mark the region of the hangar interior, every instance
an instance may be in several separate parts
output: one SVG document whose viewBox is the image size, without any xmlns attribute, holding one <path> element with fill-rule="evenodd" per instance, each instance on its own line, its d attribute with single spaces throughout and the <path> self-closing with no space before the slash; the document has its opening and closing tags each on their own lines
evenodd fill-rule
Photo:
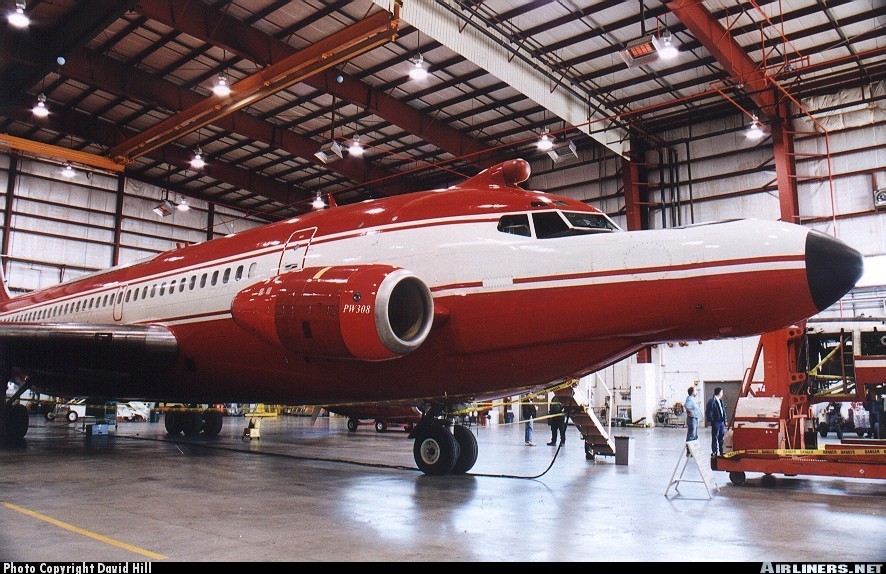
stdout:
<svg viewBox="0 0 886 574">
<path fill-rule="evenodd" d="M 502 161 L 523 158 L 532 166 L 525 188 L 563 195 L 597 208 L 624 230 L 665 229 L 738 218 L 790 221 L 839 238 L 866 256 L 866 279 L 821 317 L 886 317 L 886 130 L 886 5 L 874 0 L 703 1 L 431 0 L 288 1 L 195 0 L 3 0 L 3 12 L 28 16 L 29 25 L 0 22 L 0 256 L 8 290 L 20 295 L 118 265 L 322 209 L 456 184 Z M 512 527 L 504 551 L 486 535 L 508 522 L 521 522 L 521 497 L 543 496 L 520 483 L 511 496 L 479 479 L 445 485 L 405 476 L 336 469 L 334 463 L 309 461 L 324 448 L 322 432 L 338 433 L 344 426 L 331 417 L 318 428 L 300 421 L 267 421 L 265 442 L 248 446 L 280 454 L 292 430 L 307 461 L 285 460 L 281 467 L 301 476 L 306 490 L 323 481 L 324 495 L 295 494 L 285 476 L 268 476 L 257 462 L 186 446 L 185 466 L 211 479 L 194 486 L 164 483 L 163 474 L 179 468 L 163 445 L 125 444 L 108 450 L 118 496 L 129 495 L 119 484 L 141 472 L 141 501 L 215 494 L 234 515 L 231 531 L 172 520 L 172 531 L 199 530 L 206 552 L 171 547 L 165 555 L 184 560 L 671 560 L 882 559 L 883 483 L 858 479 L 801 480 L 780 500 L 764 489 L 721 495 L 709 504 L 735 521 L 723 534 L 730 548 L 717 558 L 660 550 L 683 542 L 675 533 L 663 534 L 671 520 L 698 520 L 686 533 L 707 540 L 713 523 L 696 517 L 709 511 L 699 499 L 679 508 L 648 500 L 649 515 L 635 505 L 620 511 L 617 501 L 634 492 L 660 492 L 661 469 L 669 470 L 683 432 L 664 423 L 620 431 L 635 440 L 637 462 L 628 469 L 605 466 L 595 491 L 581 452 L 548 488 L 556 510 L 531 502 L 534 512 L 570 515 L 562 555 L 550 549 L 556 537 L 537 531 L 538 549 L 519 550 L 531 530 Z M 741 381 L 755 354 L 756 338 L 661 344 L 582 379 L 579 390 L 592 408 L 620 418 L 654 420 L 660 408 L 681 403 L 687 386 Z M 251 551 L 233 533 L 262 512 L 254 492 L 247 512 L 229 484 L 245 467 L 258 492 L 287 491 L 293 498 L 268 521 L 281 530 L 293 514 L 336 514 L 332 496 L 351 496 L 348 508 L 365 528 L 359 549 L 336 553 L 338 519 L 288 549 L 254 538 Z M 102 450 L 94 443 L 81 450 L 82 436 L 48 427 L 38 430 L 27 449 L 1 455 L 26 478 L 45 469 L 40 454 L 60 459 L 62 471 L 85 483 Z M 49 537 L 35 523 L 16 534 L 0 534 L 0 557 L 6 559 L 135 559 L 125 551 Z M 532 472 L 507 466 L 508 457 L 523 457 L 522 432 L 492 421 L 476 432 L 492 444 L 478 462 L 484 474 Z M 62 481 L 35 478 L 9 481 L 3 499 L 33 506 L 68 489 Z M 383 434 L 365 439 L 359 445 L 334 438 L 327 450 L 353 456 L 367 446 L 397 463 L 402 455 Z M 75 523 L 80 510 L 99 521 L 100 493 L 78 485 L 83 502 L 44 507 Z M 867 540 L 836 557 L 823 553 L 810 529 Z M 749 541 L 746 529 L 757 511 L 771 525 L 766 543 Z M 612 515 L 605 546 L 587 524 L 602 511 Z M 775 526 L 789 507 L 807 523 L 785 533 Z M 141 546 L 163 547 L 163 535 L 126 530 Z M 386 520 L 360 506 L 393 504 Z M 58 549 L 28 550 L 26 540 L 37 538 Z M 151 525 L 170 519 L 167 512 L 148 510 Z M 227 517 L 222 509 L 202 514 L 208 524 Z M 137 470 L 151 456 L 160 459 L 160 469 Z M 423 507 L 435 511 L 424 527 L 416 517 Z M 546 517 L 535 525 L 551 533 L 558 526 Z M 840 523 L 811 506 L 831 506 Z M 20 518 L 11 510 L 0 521 L 10 526 Z M 461 543 L 453 549 L 431 527 Z M 238 428 L 222 436 L 239 444 Z M 502 514 L 491 520 L 482 505 Z M 378 489 L 388 479 L 394 493 Z"/>
</svg>

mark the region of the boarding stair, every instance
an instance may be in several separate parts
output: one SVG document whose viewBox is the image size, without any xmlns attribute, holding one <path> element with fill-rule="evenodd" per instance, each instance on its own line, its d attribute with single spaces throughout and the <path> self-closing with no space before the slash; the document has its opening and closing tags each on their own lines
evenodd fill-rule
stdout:
<svg viewBox="0 0 886 574">
<path fill-rule="evenodd" d="M 606 427 L 600 421 L 597 416 L 582 403 L 575 394 L 577 386 L 571 385 L 558 388 L 553 391 L 569 415 L 569 419 L 575 424 L 585 442 L 586 457 L 591 460 L 598 455 L 615 455 L 615 446 Z"/>
</svg>

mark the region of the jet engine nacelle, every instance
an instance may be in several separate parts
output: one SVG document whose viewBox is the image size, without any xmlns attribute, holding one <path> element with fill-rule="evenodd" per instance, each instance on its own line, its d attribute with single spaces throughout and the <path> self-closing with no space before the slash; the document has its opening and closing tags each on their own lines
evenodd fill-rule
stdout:
<svg viewBox="0 0 886 574">
<path fill-rule="evenodd" d="M 232 317 L 242 327 L 265 341 L 282 346 L 288 350 L 309 356 L 359 359 L 373 361 L 390 359 L 404 355 L 418 348 L 428 336 L 433 320 L 433 301 L 429 288 L 421 279 L 406 270 L 385 265 L 365 265 L 310 268 L 281 274 L 248 287 L 236 295 L 232 304 Z"/>
</svg>

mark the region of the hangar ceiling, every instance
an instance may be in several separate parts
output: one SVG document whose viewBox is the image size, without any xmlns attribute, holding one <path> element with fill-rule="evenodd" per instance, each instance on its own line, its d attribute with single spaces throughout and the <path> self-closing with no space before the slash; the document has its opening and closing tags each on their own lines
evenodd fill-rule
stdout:
<svg viewBox="0 0 886 574">
<path fill-rule="evenodd" d="M 853 87 L 865 89 L 886 77 L 886 50 L 879 27 L 886 13 L 883 2 L 850 0 L 580 2 L 568 0 L 403 0 L 402 9 L 392 1 L 184 0 L 31 0 L 25 5 L 32 24 L 22 30 L 0 22 L 0 132 L 125 161 L 127 175 L 199 198 L 276 220 L 307 211 L 316 194 L 334 193 L 338 203 L 449 185 L 509 157 L 544 158 L 535 141 L 547 130 L 560 146 L 574 145 L 578 161 L 631 148 L 632 141 L 660 146 L 663 131 L 726 115 L 755 114 L 765 122 L 779 103 Z M 680 51 L 676 58 L 629 66 L 620 52 L 642 38 L 669 36 Z M 346 150 L 324 163 L 313 154 L 334 140 Z M 216 96 L 211 89 L 222 74 L 233 88 L 231 96 Z M 49 116 L 37 119 L 31 111 L 40 94 L 45 94 Z M 430 72 L 420 81 L 408 75 L 419 56 Z M 351 156 L 346 148 L 356 135 L 367 149 L 362 157 Z M 188 162 L 199 147 L 207 165 L 196 170 Z M 14 0 L 0 2 L 5 13 L 16 9 Z M 384 32 L 367 32 L 380 22 Z"/>
</svg>

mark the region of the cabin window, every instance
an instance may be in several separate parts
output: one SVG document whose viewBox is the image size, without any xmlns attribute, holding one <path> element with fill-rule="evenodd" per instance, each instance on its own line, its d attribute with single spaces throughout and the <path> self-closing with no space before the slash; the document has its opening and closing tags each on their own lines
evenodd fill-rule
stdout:
<svg viewBox="0 0 886 574">
<path fill-rule="evenodd" d="M 527 214 L 516 214 L 514 215 L 506 215 L 501 217 L 498 224 L 498 230 L 502 232 L 516 235 L 529 237 L 531 235 L 528 216 Z"/>
<path fill-rule="evenodd" d="M 173 279 L 170 283 L 169 289 L 169 293 L 170 295 L 174 294 L 177 280 Z"/>
<path fill-rule="evenodd" d="M 77 301 L 76 304 L 74 311 L 79 313 L 81 305 L 81 301 Z"/>
<path fill-rule="evenodd" d="M 212 287 L 216 286 L 218 280 L 219 272 L 218 270 L 217 270 L 213 272 L 210 284 L 211 284 Z"/>
<path fill-rule="evenodd" d="M 157 285 L 156 284 L 152 284 L 151 286 L 150 293 L 150 297 L 153 298 L 154 298 L 156 293 L 156 289 Z"/>
<path fill-rule="evenodd" d="M 125 302 L 128 303 L 131 299 L 132 292 L 131 291 L 127 291 L 125 297 Z"/>
<path fill-rule="evenodd" d="M 191 277 L 189 283 L 189 290 L 193 290 L 195 288 L 196 282 L 196 275 L 195 275 Z"/>
<path fill-rule="evenodd" d="M 108 302 L 108 294 L 105 294 L 103 298 L 103 301 L 102 306 L 107 306 Z"/>
<path fill-rule="evenodd" d="M 141 298 L 142 299 L 144 300 L 147 296 L 148 291 L 149 287 L 146 285 L 145 285 L 142 291 Z"/>
<path fill-rule="evenodd" d="M 222 280 L 223 284 L 227 284 L 230 278 L 231 272 L 231 268 L 227 268 L 224 272 Z"/>
<path fill-rule="evenodd" d="M 235 276 L 235 281 L 239 281 L 241 280 L 243 276 L 244 267 L 245 266 L 241 265 L 237 267 L 237 268 Z"/>
<path fill-rule="evenodd" d="M 179 285 L 179 293 L 181 293 L 184 291 L 185 287 L 186 279 L 183 277 L 180 282 Z"/>
<path fill-rule="evenodd" d="M 116 304 L 119 305 L 122 301 L 123 296 L 123 292 L 121 290 L 117 295 Z"/>
<path fill-rule="evenodd" d="M 203 273 L 200 280 L 200 287 L 201 289 L 205 287 L 207 278 L 207 274 L 205 273 Z"/>
<path fill-rule="evenodd" d="M 533 213 L 533 219 L 536 236 L 541 239 L 545 238 L 562 237 L 568 235 L 570 230 L 566 222 L 558 212 L 546 212 L 544 213 Z"/>
<path fill-rule="evenodd" d="M 255 277 L 257 270 L 257 264 L 258 263 L 254 262 L 250 264 L 247 276 L 248 278 L 252 278 Z"/>
<path fill-rule="evenodd" d="M 159 296 L 163 296 L 165 294 L 166 284 L 165 282 L 162 282 L 160 286 Z"/>
</svg>

